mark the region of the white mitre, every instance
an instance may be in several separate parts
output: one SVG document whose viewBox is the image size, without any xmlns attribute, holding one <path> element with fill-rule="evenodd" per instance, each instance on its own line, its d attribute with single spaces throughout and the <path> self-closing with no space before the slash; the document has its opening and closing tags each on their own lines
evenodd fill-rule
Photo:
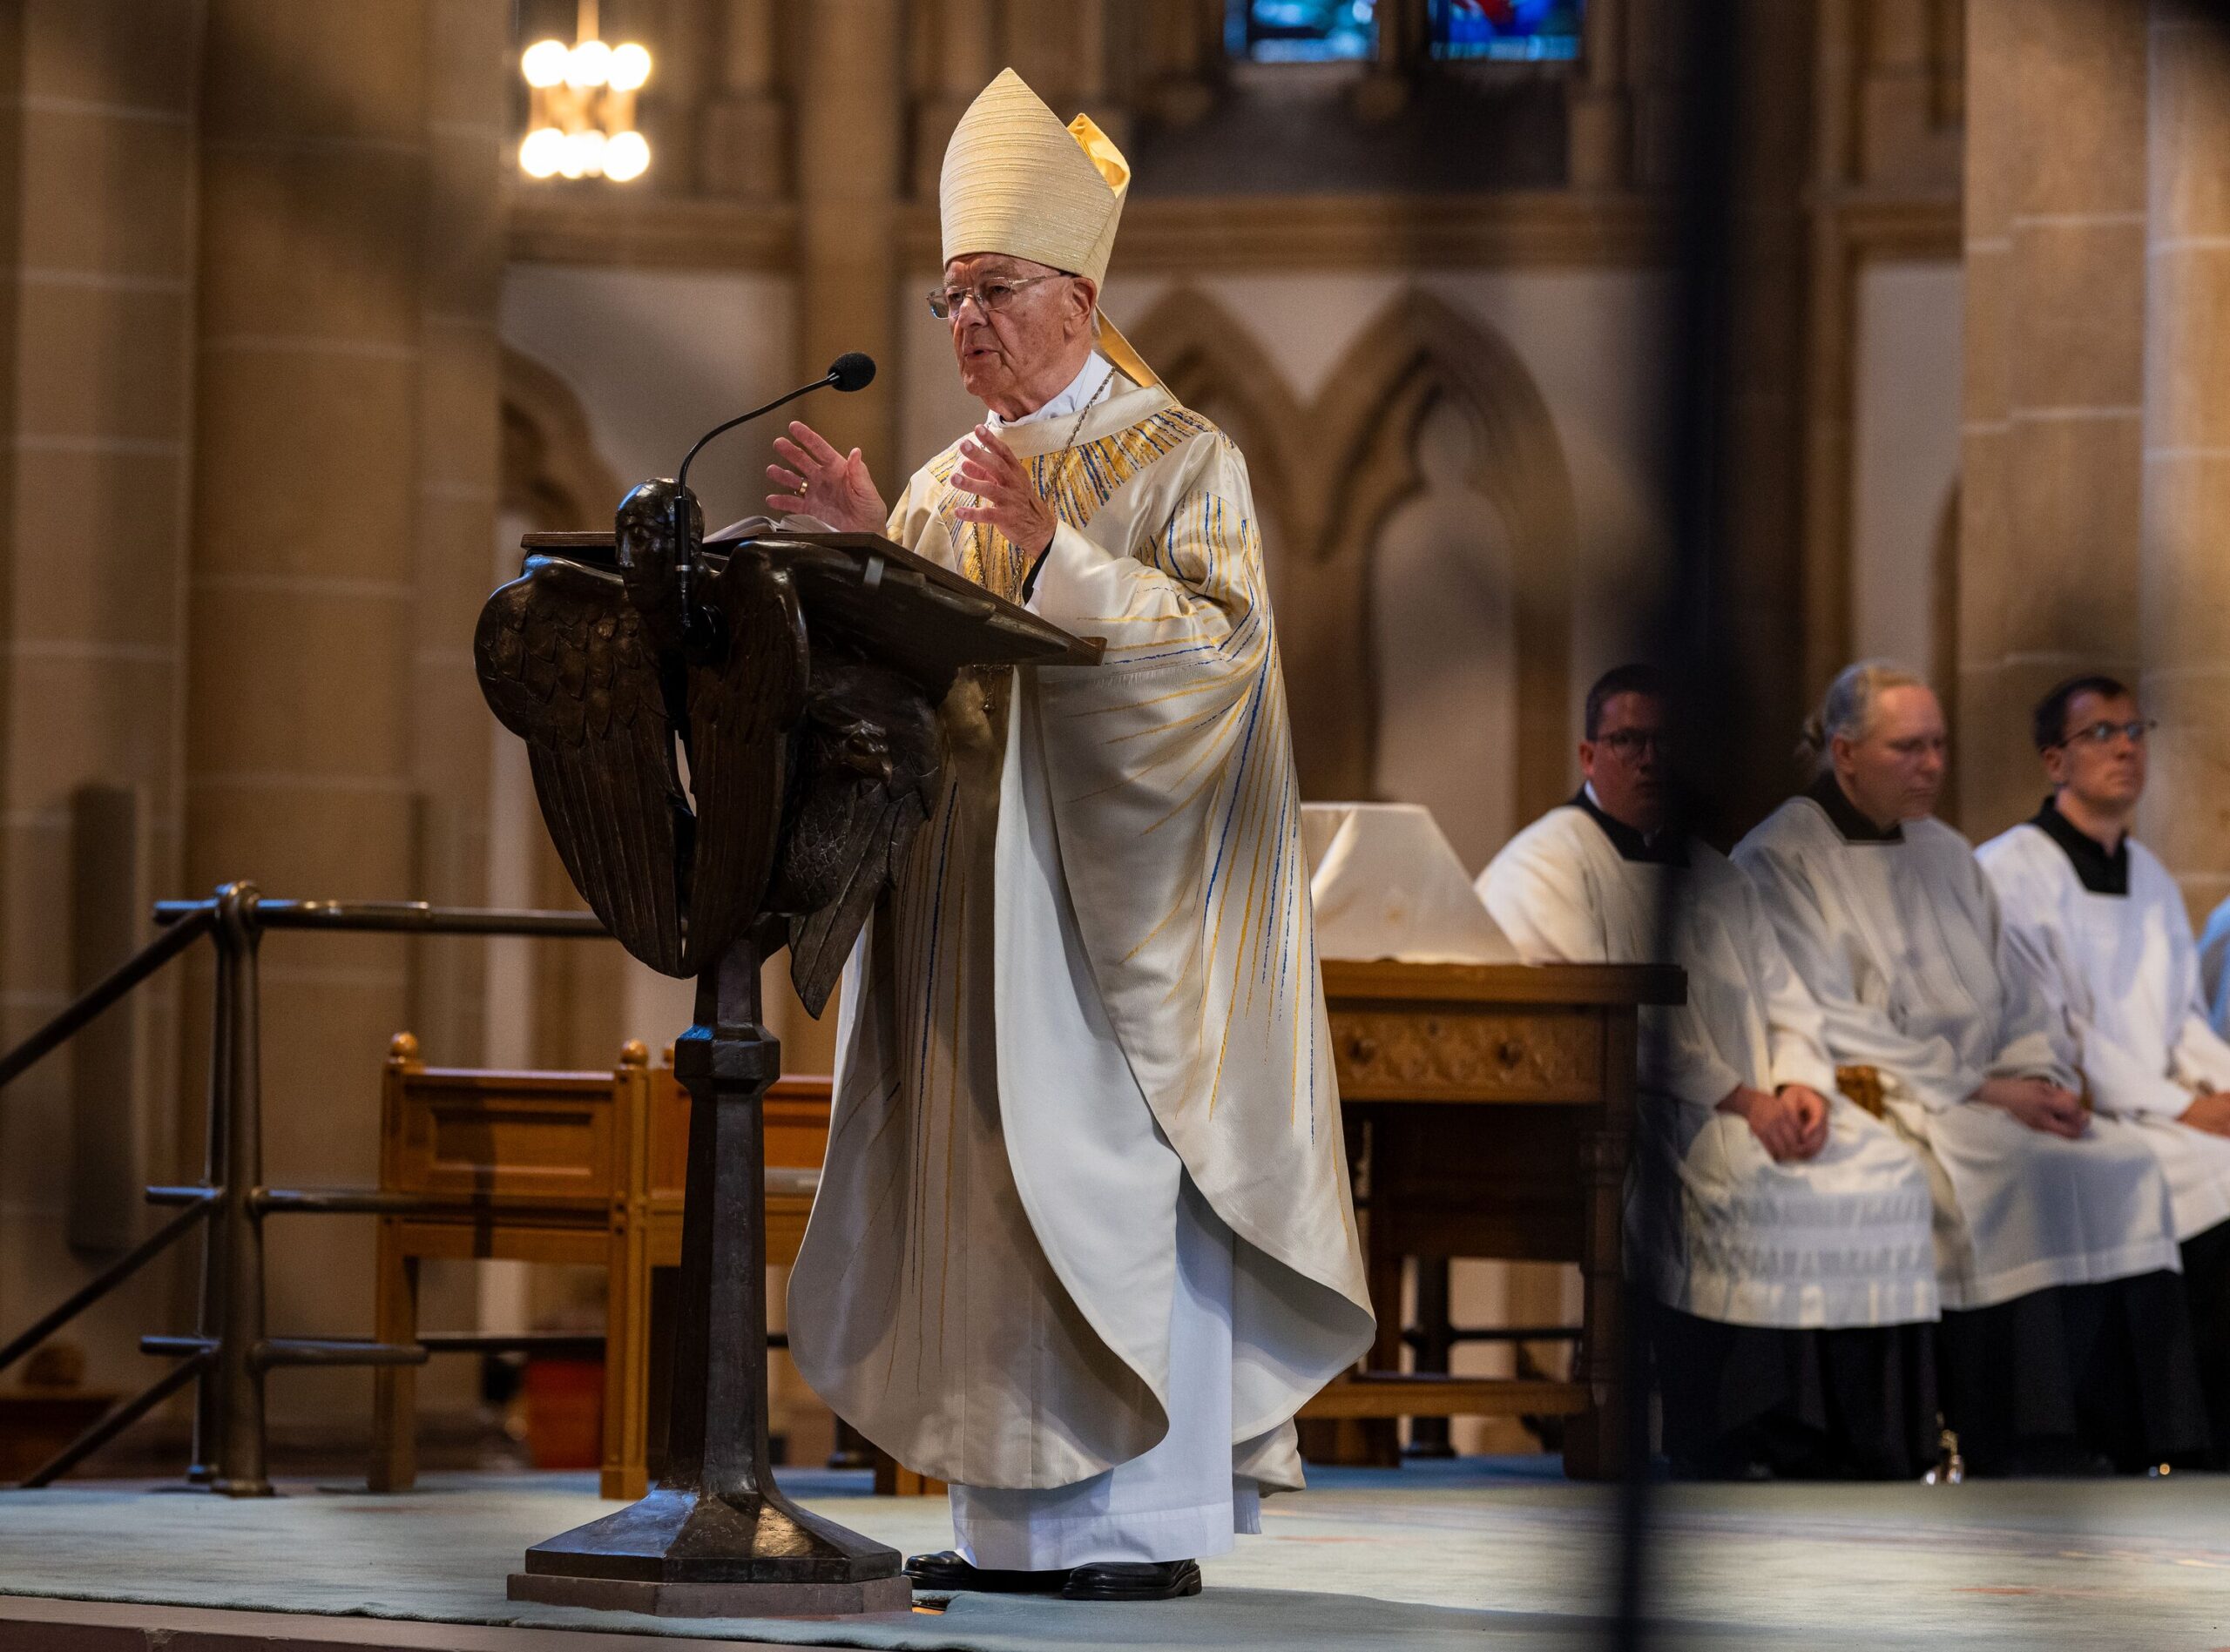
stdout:
<svg viewBox="0 0 2230 1652">
<path fill-rule="evenodd" d="M 1088 116 L 1080 114 L 1066 127 L 1011 68 L 1004 69 L 972 103 L 954 131 L 943 160 L 939 187 L 944 262 L 970 254 L 997 253 L 1038 263 L 1103 284 L 1132 173 L 1119 150 Z M 1097 317 L 1100 349 L 1115 366 L 1141 385 L 1157 384 L 1158 377 L 1103 313 Z"/>
</svg>

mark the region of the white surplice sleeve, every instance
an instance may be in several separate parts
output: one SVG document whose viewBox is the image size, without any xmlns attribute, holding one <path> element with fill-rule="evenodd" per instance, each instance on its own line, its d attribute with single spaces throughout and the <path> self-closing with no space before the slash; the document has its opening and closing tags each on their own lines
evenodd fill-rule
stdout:
<svg viewBox="0 0 2230 1652">
<path fill-rule="evenodd" d="M 1771 1088 L 1801 1084 L 1827 1096 L 1835 1090 L 1834 1063 L 1828 1052 L 1825 1018 L 1820 1006 L 1793 967 L 1754 886 L 1739 867 L 1732 869 L 1740 881 L 1740 934 L 1747 947 L 1767 1025 Z"/>
<path fill-rule="evenodd" d="M 1475 890 L 1526 964 L 1612 962 L 1605 927 L 1581 860 L 1544 829 L 1544 822 L 1521 833 L 1497 853 L 1477 881 Z"/>
<path fill-rule="evenodd" d="M 2002 927 L 2002 974 L 2009 997 L 2031 1005 L 2064 1040 L 2094 1110 L 2115 1116 L 2146 1113 L 2179 1116 L 2190 1102 L 2190 1092 L 2123 1039 L 2113 1005 L 2099 1006 L 2079 960 L 2073 956 L 2057 880 L 2059 848 L 2047 843 L 2041 852 L 2016 833 L 1986 848 L 1983 863 Z"/>
<path fill-rule="evenodd" d="M 1794 970 L 1818 1006 L 1827 1049 L 1835 1063 L 1874 1066 L 1930 1111 L 1943 1111 L 1964 1102 L 1981 1075 L 1967 1065 L 1948 1038 L 1910 1038 L 1894 1024 L 1888 1004 L 1864 1001 L 1844 936 L 1848 926 L 1834 921 L 1814 879 L 1799 857 L 1772 846 L 1748 841 L 1737 850 L 1738 865 L 1750 875 Z"/>
<path fill-rule="evenodd" d="M 1476 887 L 1491 914 L 1528 963 L 1635 963 L 1647 960 L 1620 954 L 1611 947 L 1601 903 L 1631 898 L 1629 890 L 1597 887 L 1567 833 L 1598 831 L 1591 823 L 1552 817 L 1520 834 L 1495 858 Z M 1674 954 L 1689 974 L 1689 1001 L 1682 1006 L 1642 1009 L 1638 1079 L 1643 1089 L 1704 1109 L 1713 1108 L 1748 1079 L 1721 1055 L 1700 1003 L 1706 961 L 1691 959 L 1683 948 Z M 1633 927 L 1646 934 L 1656 914 L 1641 914 Z"/>
<path fill-rule="evenodd" d="M 1988 1064 L 1989 1076 L 2033 1077 L 2072 1090 L 2079 1088 L 2080 1075 L 2076 1068 L 2076 1031 L 2058 1013 L 2034 973 L 2017 960 L 1995 886 L 1971 856 L 1969 864 L 1980 895 L 1997 967 L 2001 1014 L 1995 1054 Z"/>
</svg>

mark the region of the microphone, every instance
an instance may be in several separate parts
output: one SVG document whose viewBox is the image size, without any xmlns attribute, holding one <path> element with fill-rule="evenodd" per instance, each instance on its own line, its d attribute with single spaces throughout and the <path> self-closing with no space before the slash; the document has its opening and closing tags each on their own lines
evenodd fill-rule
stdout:
<svg viewBox="0 0 2230 1652">
<path fill-rule="evenodd" d="M 794 390 L 769 402 L 716 426 L 701 435 L 685 457 L 676 477 L 677 489 L 686 490 L 688 469 L 699 451 L 719 435 L 760 416 L 817 389 L 829 386 L 847 394 L 866 388 L 876 374 L 876 363 L 864 353 L 854 351 L 839 355 L 821 378 Z"/>
<path fill-rule="evenodd" d="M 720 645 L 710 616 L 699 614 L 692 600 L 693 577 L 698 563 L 699 544 L 690 530 L 690 496 L 686 481 L 693 459 L 715 437 L 823 387 L 833 387 L 846 393 L 859 390 L 872 381 L 877 368 L 873 358 L 862 352 L 847 352 L 837 357 L 823 377 L 713 428 L 698 439 L 685 457 L 678 471 L 672 506 L 672 525 L 676 556 L 675 576 L 685 647 L 709 657 Z"/>
</svg>

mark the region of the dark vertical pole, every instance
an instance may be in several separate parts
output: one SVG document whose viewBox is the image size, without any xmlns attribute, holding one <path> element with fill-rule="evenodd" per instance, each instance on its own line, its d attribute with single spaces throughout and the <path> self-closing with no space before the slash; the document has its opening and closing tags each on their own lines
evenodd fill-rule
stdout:
<svg viewBox="0 0 2230 1652">
<path fill-rule="evenodd" d="M 265 1339 L 264 1260 L 260 1215 L 253 1201 L 261 1183 L 260 1101 L 260 1034 L 254 885 L 243 882 L 226 886 L 218 895 L 219 1002 L 226 1019 L 220 1033 L 229 1049 L 222 1102 L 227 1176 L 211 1225 L 221 1237 L 222 1279 L 214 1377 L 222 1413 L 214 1490 L 231 1496 L 267 1496 L 273 1492 L 266 1472 L 263 1345 Z"/>
<path fill-rule="evenodd" d="M 1729 374 L 1739 129 L 1745 86 L 1740 55 L 1753 6 L 1781 4 L 1783 0 L 1679 0 L 1667 8 L 1669 57 L 1686 71 L 1678 121 L 1676 260 L 1666 320 L 1672 366 L 1663 402 L 1675 561 L 1648 652 L 1668 664 L 1681 689 L 1686 728 L 1697 732 L 1688 779 L 1704 799 L 1727 795 L 1727 776 L 1755 755 L 1713 744 L 1703 735 L 1734 726 L 1729 685 L 1745 664 L 1727 644 L 1726 595 L 1720 577 L 1725 536 L 1727 426 L 1733 392 Z M 1618 1589 L 1612 1645 L 1636 1652 L 1647 1642 L 1652 1522 L 1649 1425 L 1649 1329 L 1656 1305 L 1631 1283 L 1625 1291 L 1624 1374 L 1625 1465 L 1621 1488 Z M 1669 959 L 1668 930 L 1677 892 L 1669 880 L 1653 955 Z M 1632 1174 L 1645 1180 L 1663 1174 L 1657 1155 L 1637 1154 Z M 1637 1191 L 1650 1209 L 1661 1192 L 1646 1185 Z M 1646 1041 L 1663 1036 L 1652 1017 L 1641 1032 Z M 1626 1278 L 1650 1277 L 1646 1261 Z"/>
<path fill-rule="evenodd" d="M 225 962 L 226 943 L 221 930 L 213 930 L 213 982 L 209 1069 L 206 1102 L 204 1186 L 223 1190 L 229 1172 L 226 1133 L 232 1062 L 230 993 L 233 979 Z M 222 1390 L 214 1359 L 203 1359 L 198 1378 L 189 1483 L 206 1486 L 215 1480 L 222 1452 L 223 1420 Z M 212 1211 L 205 1221 L 202 1235 L 202 1264 L 195 1333 L 206 1342 L 214 1343 L 223 1322 L 225 1241 L 220 1212 Z"/>
<path fill-rule="evenodd" d="M 780 1045 L 760 1023 L 758 948 L 746 937 L 699 980 L 695 1024 L 676 1042 L 675 1069 L 693 1100 L 666 1465 L 660 1486 L 718 1496 L 772 1490 L 767 1447 L 765 1273 L 760 1240 L 764 1219 L 762 1098 L 779 1071 Z"/>
<path fill-rule="evenodd" d="M 1415 1258 L 1416 1340 L 1414 1349 L 1414 1369 L 1419 1372 L 1447 1373 L 1452 1345 L 1450 1317 L 1450 1262 L 1446 1257 L 1420 1256 Z M 1445 1459 L 1456 1455 L 1451 1443 L 1450 1418 L 1443 1417 L 1417 1417 L 1410 1419 L 1410 1438 L 1402 1455 L 1418 1459 Z"/>
</svg>

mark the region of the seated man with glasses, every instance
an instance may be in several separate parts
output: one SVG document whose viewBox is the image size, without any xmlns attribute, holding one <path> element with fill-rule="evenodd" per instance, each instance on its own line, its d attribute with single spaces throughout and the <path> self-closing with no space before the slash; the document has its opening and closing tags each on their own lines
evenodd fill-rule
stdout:
<svg viewBox="0 0 2230 1652">
<path fill-rule="evenodd" d="M 2146 721 L 2129 689 L 2112 677 L 2087 674 L 2059 684 L 2035 708 L 2033 737 L 2053 790 L 2034 818 L 1983 845 L 1977 854 L 1997 893 L 2012 959 L 2064 1028 L 2091 1108 L 2134 1124 L 2166 1177 L 2218 1463 L 2230 1443 L 2230 1045 L 2210 1026 L 2200 995 L 2197 948 L 2181 890 L 2160 861 L 2130 833 L 2146 779 Z"/>
<path fill-rule="evenodd" d="M 1529 963 L 1675 962 L 1686 973 L 1686 1003 L 1644 1012 L 1636 1173 L 1628 1206 L 1628 1268 L 1661 1305 L 1653 1323 L 1666 1449 L 1679 1473 L 1916 1478 L 1934 1461 L 1938 1436 L 1929 1327 L 1938 1311 L 1927 1175 L 1916 1154 L 1889 1129 L 1838 1094 L 1817 1008 L 1790 967 L 1756 893 L 1741 871 L 1679 827 L 1668 739 L 1669 698 L 1656 671 L 1628 665 L 1605 674 L 1586 697 L 1580 793 L 1524 830 L 1499 853 L 1477 882 L 1481 898 Z"/>
<path fill-rule="evenodd" d="M 1105 639 L 1104 664 L 963 673 L 940 711 L 949 756 L 932 815 L 859 943 L 845 981 L 828 1162 L 789 1291 L 791 1349 L 804 1376 L 835 1410 L 908 1467 L 950 1482 L 956 1547 L 907 1561 L 920 1588 L 1047 1593 L 1080 1600 L 1160 1600 L 1199 1592 L 1199 1561 L 1257 1529 L 1259 1496 L 1301 1485 L 1294 1413 L 1371 1344 L 1374 1325 L 1350 1197 L 1313 927 L 1284 684 L 1246 463 L 1227 435 L 1172 397 L 1097 307 L 1129 175 L 1120 153 L 1087 118 L 1065 125 L 1009 70 L 964 114 L 946 152 L 941 185 L 944 282 L 929 299 L 984 421 L 922 468 L 887 512 L 863 464 L 797 423 L 778 445 L 772 506 L 890 537 L 1073 631 Z"/>
<path fill-rule="evenodd" d="M 1943 1409 L 1972 1471 L 1987 1473 L 2086 1473 L 2197 1460 L 2206 1450 L 2207 1423 L 2194 1372 L 2166 1181 L 2136 1127 L 2085 1110 L 2065 1031 L 2008 946 L 1996 893 L 1964 838 L 1933 815 L 1946 768 L 1947 735 L 1940 704 L 1923 679 L 1885 662 L 1861 662 L 1837 676 L 1805 736 L 1818 776 L 1742 839 L 1733 858 L 1752 877 L 1792 963 L 1822 1011 L 1826 1047 L 1850 1094 L 1875 1091 L 1886 1121 L 1923 1151 L 1931 1180 L 1942 1318 L 1937 1335 Z"/>
</svg>

